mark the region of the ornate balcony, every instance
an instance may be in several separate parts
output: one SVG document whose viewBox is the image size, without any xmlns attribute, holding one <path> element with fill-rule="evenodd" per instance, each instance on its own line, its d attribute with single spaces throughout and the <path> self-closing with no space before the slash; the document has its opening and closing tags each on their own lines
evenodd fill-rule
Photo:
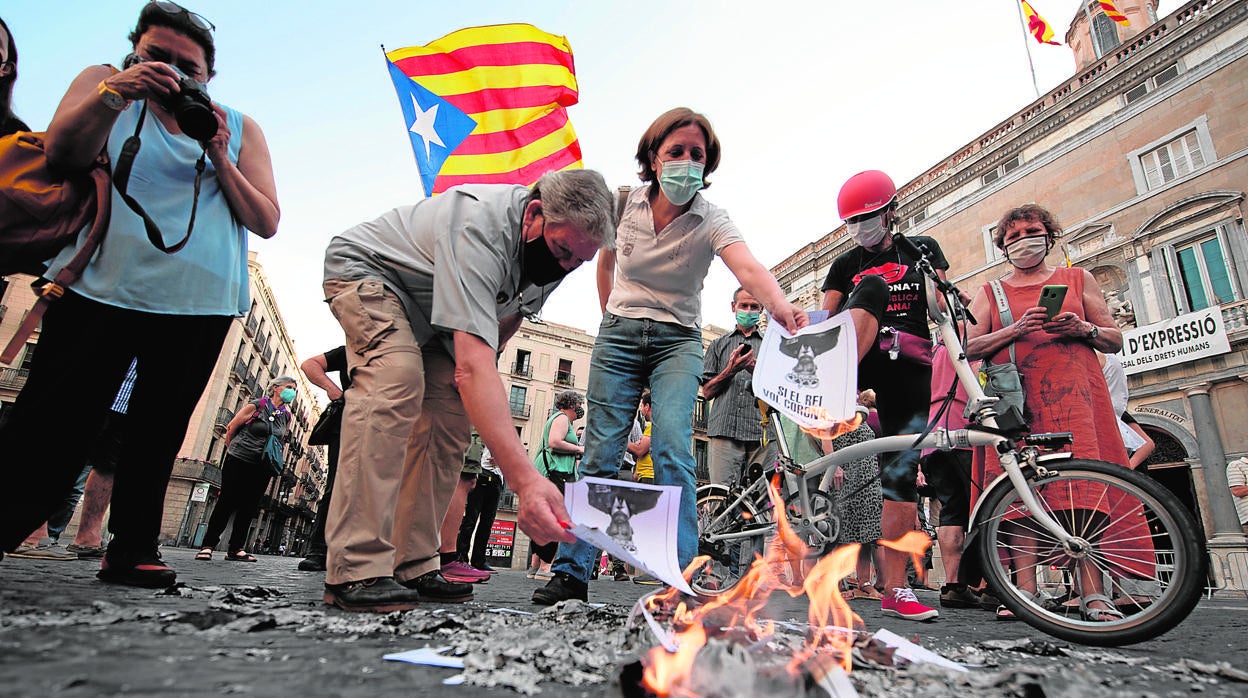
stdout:
<svg viewBox="0 0 1248 698">
<path fill-rule="evenodd" d="M 571 387 L 575 385 L 575 375 L 568 371 L 557 371 L 554 380 L 554 384 L 562 386 Z"/>
<path fill-rule="evenodd" d="M 28 373 L 28 369 L 8 368 L 0 368 L 0 388 L 7 389 L 20 390 L 24 385 L 27 379 Z"/>
<path fill-rule="evenodd" d="M 510 373 L 514 376 L 526 378 L 532 378 L 532 363 L 527 361 L 525 362 L 516 362 L 512 364 Z"/>
<path fill-rule="evenodd" d="M 526 404 L 510 404 L 510 410 L 513 417 L 521 419 L 529 419 L 531 412 L 531 407 Z"/>
</svg>

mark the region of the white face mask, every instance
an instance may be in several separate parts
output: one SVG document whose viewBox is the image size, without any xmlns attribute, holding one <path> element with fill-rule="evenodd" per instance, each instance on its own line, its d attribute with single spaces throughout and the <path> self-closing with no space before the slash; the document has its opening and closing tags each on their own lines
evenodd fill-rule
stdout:
<svg viewBox="0 0 1248 698">
<path fill-rule="evenodd" d="M 880 214 L 861 221 L 847 223 L 847 231 L 857 244 L 863 247 L 873 247 L 882 241 L 887 231 L 883 221 L 884 215 Z"/>
<path fill-rule="evenodd" d="M 1012 265 L 1019 269 L 1031 269 L 1042 263 L 1049 249 L 1047 236 L 1034 236 L 1018 239 L 1006 246 L 1006 255 Z"/>
</svg>

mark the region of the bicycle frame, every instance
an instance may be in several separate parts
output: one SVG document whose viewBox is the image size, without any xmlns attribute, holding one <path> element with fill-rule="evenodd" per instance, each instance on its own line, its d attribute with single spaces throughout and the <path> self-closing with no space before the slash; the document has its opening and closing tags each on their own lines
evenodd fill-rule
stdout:
<svg viewBox="0 0 1248 698">
<path fill-rule="evenodd" d="M 829 491 L 835 467 L 872 455 L 927 448 L 946 450 L 981 446 L 997 448 L 1004 474 L 1033 519 L 1066 547 L 1076 547 L 1075 538 L 1064 530 L 1038 502 L 1023 473 L 1020 459 L 1030 465 L 1036 464 L 1036 451 L 1032 448 L 1020 448 L 1007 437 L 973 428 L 951 431 L 938 427 L 919 441 L 914 434 L 883 437 L 850 446 L 818 458 L 803 466 L 780 467 L 788 460 L 789 448 L 782 429 L 776 430 L 782 456 L 771 472 L 784 472 L 786 489 L 795 489 L 802 512 L 811 512 L 810 481 L 819 477 L 818 490 Z M 927 278 L 928 314 L 936 324 L 958 379 L 968 396 L 968 410 L 977 423 L 995 431 L 999 426 L 993 407 L 999 399 L 985 394 L 969 362 L 952 318 L 938 303 L 937 286 L 949 296 L 953 303 L 960 303 L 956 290 L 938 277 L 927 258 L 923 257 L 917 264 Z M 748 538 L 774 531 L 774 523 L 746 531 L 704 535 L 709 542 Z M 710 524 L 714 524 L 746 502 L 753 505 L 748 495 L 761 485 L 756 482 L 745 488 Z M 714 530 L 714 525 L 707 525 L 708 530 Z"/>
</svg>

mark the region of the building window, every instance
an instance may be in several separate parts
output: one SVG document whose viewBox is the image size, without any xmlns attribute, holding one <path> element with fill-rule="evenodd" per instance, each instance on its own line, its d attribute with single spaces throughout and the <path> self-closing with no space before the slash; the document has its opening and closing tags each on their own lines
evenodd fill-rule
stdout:
<svg viewBox="0 0 1248 698">
<path fill-rule="evenodd" d="M 573 386 L 575 383 L 575 377 L 572 371 L 572 361 L 567 359 L 559 359 L 559 363 L 555 378 L 555 384 L 565 386 Z"/>
<path fill-rule="evenodd" d="M 1004 254 L 994 243 L 993 238 L 997 225 L 995 224 L 984 227 L 982 231 L 986 262 L 990 264 L 997 262 L 1004 259 Z"/>
<path fill-rule="evenodd" d="M 1237 300 L 1237 296 L 1232 285 L 1231 272 L 1226 253 L 1218 234 L 1209 234 L 1193 241 L 1174 248 L 1174 261 L 1177 272 L 1170 275 L 1175 287 L 1175 296 L 1179 303 L 1178 313 L 1191 312 Z"/>
<path fill-rule="evenodd" d="M 1124 99 L 1127 104 L 1136 102 L 1147 94 L 1171 81 L 1179 75 L 1179 68 L 1176 62 L 1123 93 Z"/>
<path fill-rule="evenodd" d="M 513 364 L 511 372 L 515 375 L 527 377 L 531 377 L 532 373 L 532 363 L 531 352 L 524 350 L 517 350 L 515 362 Z"/>
<path fill-rule="evenodd" d="M 1153 189 L 1204 167 L 1205 161 L 1195 130 L 1192 130 L 1158 148 L 1143 155 L 1141 160 L 1148 188 Z"/>
<path fill-rule="evenodd" d="M 517 416 L 528 417 L 528 408 L 526 403 L 527 395 L 527 387 L 512 385 L 510 390 L 509 403 L 510 410 L 513 416 Z"/>
<path fill-rule="evenodd" d="M 27 342 L 24 349 L 19 369 L 25 371 L 29 370 L 33 361 L 33 357 L 38 343 L 32 342 Z"/>
<path fill-rule="evenodd" d="M 1095 46 L 1098 50 L 1097 58 L 1101 58 L 1120 44 L 1116 23 L 1104 14 L 1098 14 L 1093 17 L 1092 25 L 1095 36 Z"/>
<path fill-rule="evenodd" d="M 1024 157 L 1020 154 L 1006 162 L 984 173 L 981 178 L 982 185 L 986 186 L 1010 173 L 1022 165 Z"/>
<path fill-rule="evenodd" d="M 1192 122 L 1159 139 L 1130 152 L 1127 159 L 1139 194 L 1161 189 L 1176 181 L 1201 170 L 1218 160 L 1208 126 L 1206 116 L 1202 115 Z"/>
</svg>

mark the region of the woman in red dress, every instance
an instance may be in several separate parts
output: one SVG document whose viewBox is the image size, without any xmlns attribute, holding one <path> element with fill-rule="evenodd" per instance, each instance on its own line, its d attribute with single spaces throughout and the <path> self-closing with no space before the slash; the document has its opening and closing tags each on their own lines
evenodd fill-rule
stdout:
<svg viewBox="0 0 1248 698">
<path fill-rule="evenodd" d="M 1081 268 L 1055 268 L 1044 260 L 1062 230 L 1051 214 L 1042 207 L 1032 204 L 1007 211 L 996 228 L 993 242 L 1004 251 L 1014 270 L 1000 281 L 1015 322 L 1004 327 L 990 284 L 982 286 L 970 307 L 981 323 L 969 327 L 967 353 L 970 360 L 984 358 L 994 363 L 1008 362 L 1012 345 L 1025 392 L 1025 414 L 1032 433 L 1073 432 L 1072 456 L 1128 466 L 1128 456 L 1117 427 L 1116 417 L 1095 350 L 1113 354 L 1121 348 L 1123 338 L 1091 273 Z M 1154 558 L 1145 517 L 1126 516 L 1128 503 L 1104 487 L 1081 481 L 1069 487 L 1046 487 L 1043 501 L 1068 531 L 1099 530 L 1103 539 L 1117 541 L 1108 572 L 1113 576 L 1152 576 Z M 1002 528 L 1013 527 L 1016 545 L 1007 545 L 1019 589 L 1036 592 L 1036 564 L 1064 565 L 1070 562 L 1050 547 L 1042 551 L 1024 527 L 1035 530 L 1035 524 L 1006 522 Z M 1103 571 L 1087 559 L 1075 567 L 1083 613 L 1090 620 L 1111 620 L 1122 617 L 1104 593 Z M 975 455 L 974 476 L 979 491 L 1003 471 L 995 450 L 980 448 Z M 1045 285 L 1064 285 L 1068 289 L 1058 313 L 1051 320 L 1037 302 Z"/>
</svg>

